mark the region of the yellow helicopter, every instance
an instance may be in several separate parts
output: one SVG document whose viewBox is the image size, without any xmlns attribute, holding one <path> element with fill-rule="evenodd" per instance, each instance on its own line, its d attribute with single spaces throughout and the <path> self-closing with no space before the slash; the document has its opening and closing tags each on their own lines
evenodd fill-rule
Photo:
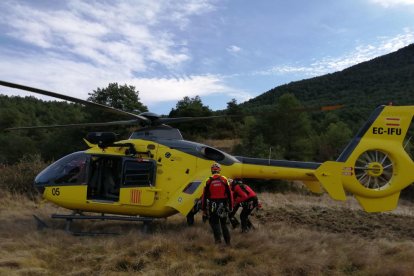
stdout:
<svg viewBox="0 0 414 276">
<path fill-rule="evenodd" d="M 108 214 L 132 216 L 132 220 L 147 220 L 155 218 L 164 218 L 179 213 L 185 216 L 190 215 L 195 204 L 202 194 L 205 179 L 210 176 L 210 167 L 214 161 L 221 164 L 223 174 L 230 178 L 280 179 L 303 181 L 312 192 L 319 193 L 325 191 L 335 200 L 346 200 L 346 192 L 352 193 L 366 212 L 380 212 L 396 209 L 401 190 L 414 182 L 414 163 L 403 144 L 414 114 L 414 106 L 378 106 L 336 161 L 329 161 L 321 163 L 263 159 L 234 156 L 204 144 L 184 140 L 179 130 L 165 124 L 199 119 L 201 118 L 163 118 L 153 113 L 147 112 L 138 115 L 95 103 L 48 91 L 8 82 L 0 81 L 0 85 L 46 95 L 115 113 L 130 116 L 130 120 L 105 123 L 100 123 L 10 128 L 14 129 L 26 129 L 51 127 L 115 125 L 140 123 L 147 126 L 133 133 L 128 140 L 117 141 L 113 133 L 102 132 L 90 133 L 85 140 L 90 149 L 84 151 L 72 153 L 55 162 L 38 174 L 34 185 L 42 191 L 44 199 L 62 207 L 76 211 L 74 215 L 55 215 L 55 218 L 64 218 L 70 221 L 77 218 L 102 218 L 102 216 L 82 216 L 82 211 Z M 115 219 L 121 219 L 120 216 L 111 216 Z"/>
</svg>

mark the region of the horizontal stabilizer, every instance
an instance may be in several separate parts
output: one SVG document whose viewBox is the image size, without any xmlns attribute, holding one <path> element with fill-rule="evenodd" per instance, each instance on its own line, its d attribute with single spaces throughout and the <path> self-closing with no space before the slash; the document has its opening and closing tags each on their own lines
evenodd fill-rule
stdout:
<svg viewBox="0 0 414 276">
<path fill-rule="evenodd" d="M 338 200 L 342 200 L 342 201 L 346 200 L 346 196 L 344 188 L 341 180 L 342 174 L 343 163 L 331 161 L 327 161 L 322 164 L 314 173 L 316 177 L 323 187 L 332 198 Z"/>
<path fill-rule="evenodd" d="M 356 195 L 355 196 L 358 201 L 365 211 L 370 212 L 381 212 L 394 210 L 397 207 L 400 194 L 400 191 L 389 196 L 378 198 L 369 198 Z"/>
</svg>

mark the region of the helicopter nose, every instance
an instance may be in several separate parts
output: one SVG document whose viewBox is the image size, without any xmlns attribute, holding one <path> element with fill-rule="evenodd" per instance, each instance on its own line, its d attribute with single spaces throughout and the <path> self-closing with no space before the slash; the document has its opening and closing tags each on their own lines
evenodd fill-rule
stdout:
<svg viewBox="0 0 414 276">
<path fill-rule="evenodd" d="M 45 192 L 45 187 L 57 186 L 66 184 L 71 183 L 81 183 L 85 181 L 86 173 L 86 162 L 89 156 L 82 151 L 67 155 L 55 162 L 50 165 L 37 175 L 34 181 L 34 187 L 41 193 Z"/>
<path fill-rule="evenodd" d="M 41 195 L 43 195 L 44 191 L 45 191 L 45 187 L 47 183 L 46 181 L 40 181 L 39 179 L 39 175 L 41 174 L 37 175 L 35 179 L 34 178 L 33 186 L 36 191 Z"/>
</svg>

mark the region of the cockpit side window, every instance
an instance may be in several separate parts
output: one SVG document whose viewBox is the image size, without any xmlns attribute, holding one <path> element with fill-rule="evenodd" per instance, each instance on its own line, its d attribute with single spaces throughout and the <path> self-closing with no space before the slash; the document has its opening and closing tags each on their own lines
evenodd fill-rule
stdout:
<svg viewBox="0 0 414 276">
<path fill-rule="evenodd" d="M 64 157 L 52 164 L 44 170 L 37 176 L 35 180 L 35 184 L 40 185 L 73 185 L 82 184 L 86 183 L 86 169 L 89 156 L 83 152 L 78 152 L 70 154 Z"/>
</svg>

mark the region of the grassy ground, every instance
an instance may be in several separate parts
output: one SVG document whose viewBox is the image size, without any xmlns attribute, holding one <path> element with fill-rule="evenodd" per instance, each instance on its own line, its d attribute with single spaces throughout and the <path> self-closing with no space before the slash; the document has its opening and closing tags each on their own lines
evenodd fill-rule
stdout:
<svg viewBox="0 0 414 276">
<path fill-rule="evenodd" d="M 354 275 L 413 275 L 414 267 L 414 204 L 401 201 L 399 208 L 392 213 L 370 214 L 360 211 L 358 204 L 351 198 L 345 203 L 334 202 L 326 196 L 310 196 L 290 194 L 260 194 L 265 209 L 256 213 L 252 220 L 256 227 L 255 231 L 245 234 L 232 229 L 232 247 L 215 246 L 208 224 L 202 224 L 200 217 L 196 217 L 196 226 L 186 227 L 185 218 L 179 215 L 154 223 L 152 233 L 145 234 L 141 232 L 142 225 L 138 223 L 102 222 L 77 222 L 74 226 L 79 230 L 112 231 L 123 233 L 117 236 L 81 237 L 69 235 L 63 231 L 64 223 L 49 219 L 51 213 L 68 213 L 65 210 L 48 204 L 41 206 L 25 199 L 4 194 L 0 198 L 0 275 L 128 275 L 132 274 L 153 275 Z M 31 214 L 37 214 L 55 229 L 37 230 Z"/>
</svg>

